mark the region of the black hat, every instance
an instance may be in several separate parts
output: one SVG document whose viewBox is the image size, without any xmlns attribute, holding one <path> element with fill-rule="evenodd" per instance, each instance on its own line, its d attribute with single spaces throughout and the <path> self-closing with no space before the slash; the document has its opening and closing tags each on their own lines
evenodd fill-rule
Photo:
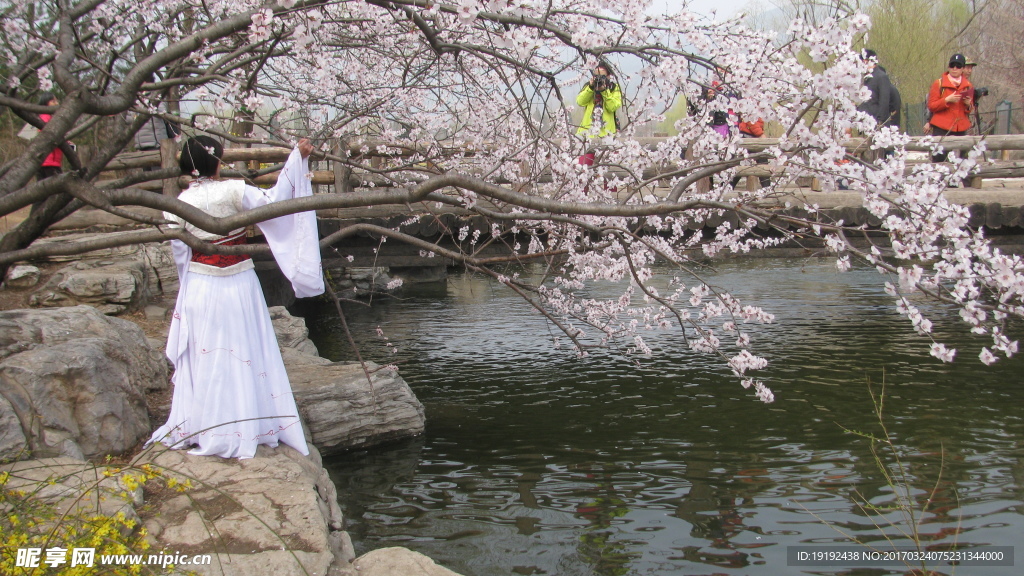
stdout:
<svg viewBox="0 0 1024 576">
<path fill-rule="evenodd" d="M 965 56 L 959 53 L 956 53 L 951 56 L 949 60 L 949 67 L 957 64 L 961 66 L 961 67 L 966 66 L 967 62 Z"/>
</svg>

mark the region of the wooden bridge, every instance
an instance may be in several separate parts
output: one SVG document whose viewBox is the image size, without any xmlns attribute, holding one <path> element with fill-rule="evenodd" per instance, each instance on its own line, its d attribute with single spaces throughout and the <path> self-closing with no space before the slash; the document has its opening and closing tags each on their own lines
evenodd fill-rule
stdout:
<svg viewBox="0 0 1024 576">
<path fill-rule="evenodd" d="M 1024 135 L 1004 135 L 947 137 L 939 139 L 928 137 L 913 137 L 906 147 L 907 152 L 928 153 L 933 142 L 939 142 L 945 150 L 965 153 L 975 147 L 979 141 L 984 140 L 989 154 L 999 156 L 982 164 L 972 176 L 969 185 L 975 188 L 982 188 L 986 179 L 1024 178 L 1024 160 L 1010 160 L 1011 153 L 1024 151 Z M 222 172 L 225 177 L 246 177 L 255 184 L 273 184 L 276 180 L 276 172 L 259 167 L 267 164 L 283 162 L 290 153 L 289 149 L 277 147 L 229 148 L 224 151 L 224 163 L 234 164 L 235 169 Z M 328 169 L 313 169 L 312 183 L 316 186 L 329 187 L 331 192 L 345 192 L 360 188 L 389 186 L 388 181 L 370 174 L 355 173 L 345 164 L 328 162 Z M 162 167 L 176 167 L 178 151 L 174 140 L 164 140 L 161 150 L 124 153 L 116 157 L 108 166 L 109 171 L 119 171 L 137 168 L 150 169 Z M 399 153 L 385 154 L 377 151 L 373 142 L 347 147 L 347 153 L 354 158 L 367 158 L 373 165 L 383 160 L 404 157 Z M 776 138 L 750 138 L 741 140 L 740 146 L 752 152 L 762 151 L 779 143 Z M 860 155 L 872 152 L 866 139 L 854 138 L 843 143 L 850 155 Z M 765 166 L 749 166 L 740 169 L 740 175 L 752 178 L 780 176 Z M 144 189 L 159 190 L 175 196 L 179 187 L 172 179 L 159 183 L 150 183 L 137 186 Z M 642 146 L 652 149 L 667 139 L 662 137 L 637 138 Z M 345 155 L 346 151 L 339 143 L 330 148 L 336 153 Z M 654 178 L 659 174 L 652 169 L 642 174 L 645 179 Z M 452 147 L 447 153 L 453 154 L 465 152 Z M 908 170 L 916 163 L 930 162 L 929 159 L 910 163 Z M 672 171 L 674 167 L 664 167 L 663 174 Z M 808 182 L 806 187 L 817 188 Z"/>
<path fill-rule="evenodd" d="M 968 206 L 971 213 L 971 226 L 988 228 L 991 235 L 1006 236 L 1010 251 L 1017 252 L 1016 238 L 1024 235 L 1024 161 L 1010 159 L 1011 152 L 1024 150 L 1024 135 L 984 136 L 989 154 L 998 158 L 982 163 L 965 188 L 947 190 L 947 199 Z M 445 234 L 455 237 L 464 226 L 488 239 L 491 223 L 467 210 L 447 207 L 439 211 L 422 205 L 369 207 L 321 210 L 318 214 L 322 234 L 327 235 L 351 224 L 369 224 L 389 228 L 402 227 L 402 232 L 434 241 Z M 771 201 L 778 214 L 806 216 L 800 205 L 817 204 L 824 216 L 855 225 L 879 226 L 880 221 L 864 209 L 859 194 L 848 192 L 822 192 L 816 182 L 808 180 L 790 181 L 781 188 L 784 195 Z M 450 261 L 437 257 L 423 256 L 418 248 L 393 242 L 381 245 L 378 238 L 368 233 L 346 240 L 345 245 L 324 256 L 327 265 L 362 267 L 432 267 L 450 265 Z M 224 160 L 236 169 L 223 172 L 226 177 L 244 177 L 257 184 L 273 184 L 277 175 L 267 164 L 283 162 L 291 151 L 284 148 L 266 147 L 225 149 Z M 354 173 L 351 168 L 340 163 L 326 163 L 326 169 L 312 170 L 312 182 L 320 193 L 331 193 L 386 186 L 387 182 L 375 175 Z M 119 156 L 109 165 L 111 170 L 147 169 L 176 166 L 176 149 L 173 140 L 167 140 L 160 151 L 127 153 Z M 781 177 L 765 165 L 740 168 L 739 174 L 746 177 L 748 188 L 757 187 L 760 177 Z M 946 150 L 967 151 L 973 149 L 982 136 L 946 137 L 940 142 Z M 148 183 L 148 189 L 174 195 L 181 189 L 176 178 Z M 741 145 L 751 151 L 760 151 L 778 143 L 775 139 L 743 139 Z M 395 157 L 377 153 L 374 146 L 361 146 L 359 150 L 352 148 L 349 154 L 371 159 Z M 907 151 L 928 153 L 931 139 L 916 137 L 907 147 Z M 868 148 L 865 139 L 852 139 L 844 143 L 850 154 L 859 154 Z M 704 222 L 691 224 L 691 228 L 714 227 L 737 216 L 728 214 Z M 488 245 L 485 252 L 493 255 L 510 254 L 501 242 Z M 664 138 L 639 139 L 647 147 L 657 146 Z M 655 178 L 658 174 L 650 170 L 643 178 Z M 334 146 L 335 153 L 344 153 L 341 147 Z M 921 154 L 923 163 L 931 160 Z"/>
</svg>

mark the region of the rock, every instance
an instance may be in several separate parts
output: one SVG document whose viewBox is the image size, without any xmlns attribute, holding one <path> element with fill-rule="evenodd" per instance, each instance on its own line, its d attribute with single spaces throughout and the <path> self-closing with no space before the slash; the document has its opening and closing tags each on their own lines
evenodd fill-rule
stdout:
<svg viewBox="0 0 1024 576">
<path fill-rule="evenodd" d="M 19 459 L 27 456 L 29 447 L 28 442 L 22 429 L 20 421 L 12 405 L 0 394 L 0 459 Z"/>
<path fill-rule="evenodd" d="M 386 269 L 382 268 L 373 268 L 351 267 L 347 269 L 348 275 L 350 279 L 357 282 L 362 281 L 368 283 L 377 277 L 385 273 Z"/>
<path fill-rule="evenodd" d="M 72 511 L 110 516 L 120 513 L 146 528 L 151 546 L 147 554 L 167 554 L 190 558 L 209 555 L 210 563 L 178 566 L 198 575 L 236 576 L 271 573 L 276 576 L 357 575 L 351 538 L 341 528 L 343 521 L 335 489 L 315 447 L 304 457 L 289 446 L 259 448 L 255 458 L 246 460 L 194 456 L 156 444 L 116 470 L 66 458 L 55 458 L 17 462 L 0 466 L 0 472 L 10 472 L 7 488 L 25 491 L 40 501 L 51 504 L 56 515 Z M 435 571 L 407 573 L 448 576 L 424 556 L 401 549 L 393 548 L 365 557 L 368 574 L 384 574 L 378 570 L 388 567 L 421 567 Z M 158 471 L 159 478 L 145 487 L 128 485 L 125 475 L 139 476 L 145 467 Z M 182 490 L 169 488 L 169 478 L 180 484 L 188 481 L 192 487 Z"/>
<path fill-rule="evenodd" d="M 6 488 L 32 494 L 34 498 L 52 505 L 58 515 L 75 512 L 87 515 L 98 514 L 110 516 L 120 513 L 137 525 L 139 518 L 133 505 L 136 501 L 141 505 L 142 491 L 141 487 L 128 490 L 118 473 L 106 477 L 103 468 L 75 459 L 60 457 L 16 462 L 0 466 L 0 472 L 10 473 Z M 128 530 L 125 525 L 123 535 L 127 535 Z"/>
<path fill-rule="evenodd" d="M 120 314 L 128 309 L 128 306 L 123 305 L 111 304 L 101 304 L 95 306 L 95 309 L 102 314 L 110 316 L 115 316 Z"/>
<path fill-rule="evenodd" d="M 69 432 L 52 428 L 43 428 L 43 444 L 52 449 L 51 451 L 59 456 L 68 458 L 78 461 L 84 461 L 87 459 L 83 452 L 81 447 L 77 444 L 75 437 Z"/>
<path fill-rule="evenodd" d="M 358 363 L 340 363 L 286 365 L 297 406 L 315 444 L 324 455 L 373 445 L 422 434 L 425 420 L 423 407 L 405 381 L 393 370 L 383 368 L 371 362 L 367 362 L 367 369 L 372 376 L 369 383 L 363 369 Z"/>
<path fill-rule="evenodd" d="M 138 309 L 146 305 L 155 296 L 176 291 L 178 287 L 178 277 L 169 244 L 156 245 L 136 245 L 108 252 L 100 251 L 102 257 L 79 260 L 55 272 L 48 282 L 30 296 L 30 305 L 41 307 L 59 307 L 89 304 L 102 307 L 105 314 L 118 314 L 124 311 Z M 89 235 L 70 235 L 80 241 L 91 239 Z M 51 240 L 66 242 L 67 236 Z"/>
<path fill-rule="evenodd" d="M 146 244 L 142 246 L 142 251 L 137 253 L 137 257 L 143 260 L 154 273 L 147 277 L 151 283 L 149 291 L 153 293 L 176 294 L 179 288 L 179 277 L 169 242 L 158 244 Z"/>
<path fill-rule="evenodd" d="M 374 550 L 356 559 L 353 565 L 359 576 L 459 576 L 457 573 L 438 565 L 428 557 L 404 548 L 393 547 Z"/>
<path fill-rule="evenodd" d="M 270 315 L 279 344 L 282 349 L 291 348 L 303 354 L 318 356 L 318 351 L 314 343 L 308 337 L 309 333 L 304 318 L 292 316 L 282 305 L 269 308 Z"/>
<path fill-rule="evenodd" d="M 343 522 L 334 487 L 315 448 L 306 457 L 287 446 L 259 448 L 255 458 L 244 460 L 194 456 L 156 444 L 117 470 L 61 457 L 0 465 L 0 473 L 10 472 L 7 488 L 21 490 L 50 505 L 58 515 L 68 511 L 111 516 L 120 513 L 146 527 L 151 548 L 145 553 L 186 557 L 210 555 L 210 564 L 178 565 L 197 575 L 238 576 L 267 573 L 276 576 L 458 576 L 422 555 L 399 547 L 373 551 L 356 560 L 348 533 L 339 529 Z M 145 487 L 128 485 L 125 475 L 139 476 L 145 465 L 159 473 L 160 478 Z M 172 479 L 179 483 L 190 481 L 191 487 L 182 491 L 168 487 L 167 480 Z M 129 535 L 125 525 L 121 535 Z"/>
<path fill-rule="evenodd" d="M 0 394 L 7 402 L 0 405 L 0 414 L 9 406 L 19 424 L 17 431 L 7 427 L 0 429 L 1 444 L 11 444 L 10 450 L 17 451 L 19 430 L 35 457 L 62 454 L 75 457 L 92 457 L 124 453 L 151 433 L 144 392 L 168 387 L 167 367 L 161 352 L 150 348 L 142 330 L 131 322 L 104 316 L 90 306 L 79 307 L 39 310 L 16 310 L 0 312 Z M 25 453 L 0 452 L 0 458 L 25 458 Z M 0 416 L 0 421 L 12 423 L 9 415 Z"/>
<path fill-rule="evenodd" d="M 4 281 L 5 286 L 12 288 L 28 288 L 36 285 L 39 281 L 41 273 L 39 267 L 28 265 L 15 265 L 8 273 L 7 279 Z"/>
<path fill-rule="evenodd" d="M 423 407 L 405 381 L 395 371 L 367 362 L 367 369 L 370 373 L 372 384 L 367 381 L 366 374 L 358 363 L 336 363 L 315 355 L 316 348 L 309 339 L 304 318 L 291 316 L 283 307 L 270 308 L 274 327 L 299 411 L 312 442 L 325 455 L 423 434 L 425 420 Z"/>
<path fill-rule="evenodd" d="M 340 545 L 347 537 L 339 535 L 329 524 L 340 525 L 322 512 L 337 507 L 336 494 L 314 448 L 306 458 L 288 446 L 273 448 L 260 445 L 255 458 L 244 460 L 192 456 L 182 451 L 172 451 L 156 445 L 145 457 L 145 461 L 169 471 L 181 480 L 191 480 L 193 488 L 181 494 L 172 493 L 150 502 L 151 508 L 143 514 L 143 523 L 155 544 L 153 549 L 186 554 L 213 554 L 212 565 L 187 567 L 201 575 L 235 575 L 272 574 L 276 576 L 325 575 L 333 564 L 348 566 L 351 561 Z"/>
<path fill-rule="evenodd" d="M 281 348 L 282 358 L 287 369 L 292 366 L 309 365 L 329 365 L 333 363 L 325 358 L 304 353 L 292 348 Z"/>
<path fill-rule="evenodd" d="M 164 350 L 166 346 L 166 336 L 162 337 L 147 337 L 147 342 L 150 347 L 155 350 Z"/>
<path fill-rule="evenodd" d="M 343 267 L 341 268 L 332 268 L 329 275 L 332 285 L 342 298 L 353 298 L 370 295 L 376 293 L 391 291 L 395 287 L 389 287 L 393 279 L 388 272 L 388 268 L 380 267 Z"/>
<path fill-rule="evenodd" d="M 148 302 L 152 295 L 148 289 L 146 265 L 140 261 L 128 261 L 121 263 L 112 263 L 93 261 L 82 261 L 58 270 L 44 286 L 30 297 L 30 305 L 49 307 L 72 306 L 84 303 L 100 306 L 111 305 L 116 309 L 138 308 Z"/>
<path fill-rule="evenodd" d="M 166 319 L 168 315 L 168 307 L 153 305 L 149 305 L 144 308 L 144 314 L 147 320 L 152 321 L 162 321 Z"/>
</svg>

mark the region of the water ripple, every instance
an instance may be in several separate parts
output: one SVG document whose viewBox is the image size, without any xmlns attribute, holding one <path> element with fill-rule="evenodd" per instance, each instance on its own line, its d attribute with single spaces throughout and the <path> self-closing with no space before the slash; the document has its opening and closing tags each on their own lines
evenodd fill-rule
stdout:
<svg viewBox="0 0 1024 576">
<path fill-rule="evenodd" d="M 483 278 L 453 276 L 445 293 L 405 291 L 402 299 L 345 311 L 365 357 L 395 362 L 427 409 L 426 438 L 324 461 L 340 489 L 347 525 L 359 552 L 390 545 L 408 546 L 467 576 L 519 574 L 597 575 L 684 574 L 775 575 L 785 563 L 786 546 L 845 543 L 835 526 L 863 540 L 882 541 L 880 531 L 858 501 L 889 507 L 897 500 L 878 465 L 892 473 L 901 461 L 911 502 L 928 508 L 921 526 L 930 544 L 954 542 L 1012 545 L 1024 528 L 1024 468 L 1021 361 L 1017 358 L 986 368 L 971 360 L 981 346 L 952 320 L 935 321 L 937 336 L 960 348 L 966 361 L 943 365 L 926 354 L 930 340 L 913 334 L 880 288 L 880 278 L 870 269 L 837 275 L 830 260 L 754 260 L 723 263 L 711 277 L 742 299 L 754 299 L 777 317 L 775 324 L 753 328 L 755 350 L 772 362 L 763 375 L 776 392 L 777 403 L 766 407 L 751 399 L 716 358 L 690 352 L 678 334 L 651 335 L 647 342 L 660 353 L 636 366 L 631 356 L 596 352 L 582 361 L 551 347 L 550 328 L 532 309 Z M 881 434 L 868 391 L 869 381 L 876 389 L 886 382 L 886 422 L 897 453 L 874 449 L 868 436 Z M 327 312 L 309 323 L 323 354 L 342 360 L 348 354 Z M 373 333 L 378 324 L 399 352 L 393 356 Z M 987 575 L 1017 574 L 1011 567 L 972 572 Z M 812 573 L 839 574 L 839 569 L 821 567 Z"/>
</svg>

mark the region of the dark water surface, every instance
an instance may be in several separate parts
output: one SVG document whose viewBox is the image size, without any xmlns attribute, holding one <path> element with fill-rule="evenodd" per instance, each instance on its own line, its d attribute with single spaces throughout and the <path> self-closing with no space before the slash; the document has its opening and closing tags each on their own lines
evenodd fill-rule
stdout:
<svg viewBox="0 0 1024 576">
<path fill-rule="evenodd" d="M 925 545 L 1014 545 L 1022 539 L 1024 364 L 1018 356 L 987 368 L 975 359 L 985 341 L 969 335 L 955 316 L 936 324 L 936 332 L 960 348 L 956 364 L 944 364 L 928 355 L 928 339 L 915 335 L 881 288 L 882 279 L 873 269 L 837 274 L 831 260 L 750 259 L 721 263 L 711 281 L 775 313 L 776 323 L 756 330 L 753 349 L 772 362 L 760 375 L 774 390 L 777 402 L 765 406 L 743 389 L 719 359 L 689 351 L 677 334 L 648 337 L 656 357 L 636 362 L 620 352 L 594 353 L 582 361 L 552 347 L 548 325 L 515 295 L 483 278 L 455 275 L 444 285 L 406 289 L 400 300 L 379 300 L 372 307 L 346 306 L 348 321 L 365 357 L 383 363 L 394 361 L 427 410 L 426 435 L 413 441 L 331 458 L 325 463 L 338 486 L 347 525 L 359 553 L 394 545 L 409 547 L 466 576 L 522 574 L 593 575 L 688 574 L 904 574 L 898 565 L 865 571 L 833 566 L 787 567 L 787 548 L 814 544 L 825 550 L 848 542 L 840 532 L 883 545 L 883 531 L 906 547 L 900 513 L 867 514 L 856 502 L 887 506 L 894 498 L 867 440 L 842 428 L 881 434 L 867 388 L 886 382 L 885 420 L 907 474 L 902 490 L 909 489 L 918 509 L 932 497 L 919 529 Z M 353 359 L 329 308 L 317 319 L 307 318 L 322 354 L 336 360 Z M 944 574 L 1021 574 L 1024 550 L 1015 567 L 934 567 Z M 378 325 L 399 352 L 391 355 L 374 331 Z M 894 458 L 883 454 L 883 463 L 895 472 Z"/>
</svg>

